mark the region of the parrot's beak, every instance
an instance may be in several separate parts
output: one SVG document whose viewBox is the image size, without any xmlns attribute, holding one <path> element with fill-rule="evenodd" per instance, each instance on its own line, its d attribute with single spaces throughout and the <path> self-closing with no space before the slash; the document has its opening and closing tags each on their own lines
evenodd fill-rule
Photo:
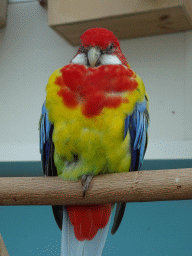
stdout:
<svg viewBox="0 0 192 256">
<path fill-rule="evenodd" d="M 91 47 L 88 52 L 88 60 L 91 67 L 95 67 L 101 54 L 99 49 L 95 47 Z"/>
</svg>

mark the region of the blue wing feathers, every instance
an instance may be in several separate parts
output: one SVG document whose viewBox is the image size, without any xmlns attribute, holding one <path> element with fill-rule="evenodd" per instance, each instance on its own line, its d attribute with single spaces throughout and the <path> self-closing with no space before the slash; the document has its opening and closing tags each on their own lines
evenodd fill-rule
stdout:
<svg viewBox="0 0 192 256">
<path fill-rule="evenodd" d="M 50 153 L 52 141 L 52 130 L 53 126 L 52 125 L 48 119 L 48 113 L 44 103 L 42 107 L 42 112 L 40 122 L 40 150 L 42 162 L 43 170 L 44 174 L 46 174 L 46 171 L 45 171 L 48 167 L 49 157 L 50 159 Z"/>
<path fill-rule="evenodd" d="M 135 108 L 131 116 L 127 116 L 125 120 L 124 137 L 126 136 L 128 131 L 129 131 L 131 140 L 131 166 L 130 171 L 136 171 L 140 169 L 143 162 L 143 160 L 146 148 L 147 139 L 148 119 L 147 105 L 147 101 L 146 98 L 143 102 L 139 103 L 137 103 Z"/>
</svg>

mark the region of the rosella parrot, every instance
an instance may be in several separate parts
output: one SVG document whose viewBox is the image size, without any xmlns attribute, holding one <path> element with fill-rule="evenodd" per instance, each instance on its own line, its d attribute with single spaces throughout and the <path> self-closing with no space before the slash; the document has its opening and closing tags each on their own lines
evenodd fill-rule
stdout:
<svg viewBox="0 0 192 256">
<path fill-rule="evenodd" d="M 40 150 L 44 175 L 50 176 L 58 176 L 65 180 L 82 180 L 82 191 L 86 192 L 92 179 L 95 175 L 135 171 L 140 170 L 147 146 L 147 134 L 149 118 L 148 109 L 148 99 L 142 80 L 130 67 L 120 48 L 119 42 L 112 32 L 104 28 L 93 28 L 84 32 L 80 38 L 81 43 L 77 53 L 69 64 L 55 71 L 49 79 L 46 89 L 46 100 L 42 108 L 42 113 L 40 121 Z M 62 242 L 61 255 L 70 256 L 97 256 L 102 255 L 103 248 L 107 237 L 111 215 L 114 205 L 107 203 L 105 204 L 52 206 L 55 219 L 62 232 Z M 126 203 L 117 203 L 116 211 L 111 233 L 115 233 L 119 226 L 123 217 Z"/>
</svg>

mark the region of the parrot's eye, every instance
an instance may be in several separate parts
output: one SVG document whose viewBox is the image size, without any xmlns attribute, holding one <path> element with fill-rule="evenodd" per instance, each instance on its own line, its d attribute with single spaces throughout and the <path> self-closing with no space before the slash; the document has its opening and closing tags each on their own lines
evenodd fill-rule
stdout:
<svg viewBox="0 0 192 256">
<path fill-rule="evenodd" d="M 112 52 L 113 48 L 114 48 L 113 45 L 114 44 L 110 44 L 107 48 L 107 52 L 109 53 Z"/>
<path fill-rule="evenodd" d="M 83 47 L 83 45 L 81 43 L 79 50 L 82 54 L 83 53 L 87 54 L 88 50 L 88 48 Z"/>
</svg>

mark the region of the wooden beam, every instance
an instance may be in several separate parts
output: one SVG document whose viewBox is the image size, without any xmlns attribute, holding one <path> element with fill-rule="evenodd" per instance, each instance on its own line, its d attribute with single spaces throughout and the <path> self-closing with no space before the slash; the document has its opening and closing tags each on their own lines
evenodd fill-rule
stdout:
<svg viewBox="0 0 192 256">
<path fill-rule="evenodd" d="M 102 0 L 92 0 L 94 1 L 84 0 L 79 1 L 73 0 L 68 1 L 58 0 L 48 0 L 48 19 L 49 25 L 60 35 L 64 37 L 67 41 L 73 45 L 80 45 L 80 35 L 86 30 L 95 27 L 103 27 L 111 30 L 118 39 L 125 39 L 156 35 L 179 32 L 192 29 L 192 0 L 162 0 L 164 1 L 158 0 L 154 1 L 150 0 L 131 0 L 127 1 L 123 0 L 113 0 L 111 5 L 111 1 L 105 1 L 104 5 Z"/>
<path fill-rule="evenodd" d="M 108 203 L 127 202 L 167 201 L 170 200 L 183 200 L 192 199 L 192 169 L 171 169 L 169 170 L 147 171 L 143 171 L 127 173 L 119 173 L 115 174 L 101 175 L 94 177 L 84 199 L 82 188 L 81 181 L 65 181 L 58 177 L 0 177 L 0 205 L 51 205 L 74 204 Z"/>
<path fill-rule="evenodd" d="M 2 237 L 0 233 L 0 255 L 3 256 L 9 256 L 9 255 L 4 242 Z"/>
</svg>

